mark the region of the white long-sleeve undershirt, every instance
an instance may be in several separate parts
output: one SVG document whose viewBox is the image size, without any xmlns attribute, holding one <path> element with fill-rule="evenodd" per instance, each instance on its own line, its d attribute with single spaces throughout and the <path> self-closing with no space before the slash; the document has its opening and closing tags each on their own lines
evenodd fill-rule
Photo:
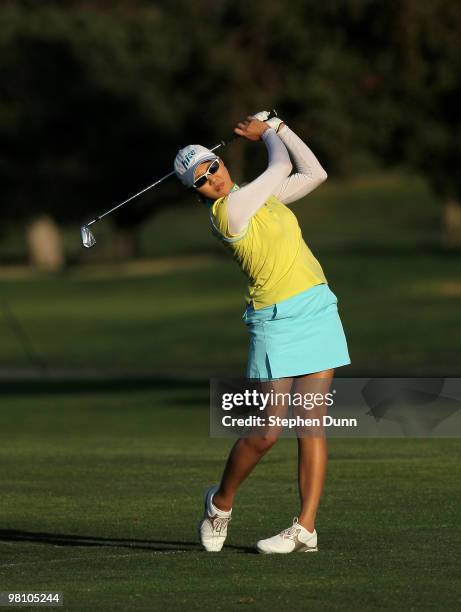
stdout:
<svg viewBox="0 0 461 612">
<path fill-rule="evenodd" d="M 230 193 L 228 197 L 228 227 L 231 234 L 236 235 L 242 232 L 250 220 L 264 204 L 268 197 L 273 195 L 283 203 L 288 204 L 305 196 L 326 180 L 327 175 L 315 156 L 309 148 L 286 124 L 277 134 L 271 127 L 263 133 L 262 138 L 267 148 L 269 159 L 267 169 L 257 178 L 245 186 Z M 296 166 L 296 173 L 290 175 L 293 168 L 288 150 Z"/>
<path fill-rule="evenodd" d="M 281 184 L 274 194 L 282 203 L 287 204 L 291 203 L 305 196 L 316 188 L 327 179 L 327 174 L 309 147 L 289 127 L 285 125 L 278 133 L 279 138 L 283 141 L 289 152 L 294 162 L 296 169 L 296 173 L 292 174 L 285 180 Z"/>
</svg>

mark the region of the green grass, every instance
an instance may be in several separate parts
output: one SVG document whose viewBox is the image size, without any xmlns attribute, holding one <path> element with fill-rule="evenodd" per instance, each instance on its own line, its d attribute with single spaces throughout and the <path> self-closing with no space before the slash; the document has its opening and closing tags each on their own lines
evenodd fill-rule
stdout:
<svg viewBox="0 0 461 612">
<path fill-rule="evenodd" d="M 245 282 L 235 263 L 225 258 L 211 258 L 196 269 L 169 271 L 163 275 L 123 276 L 111 270 L 97 274 L 76 270 L 62 277 L 47 277 L 1 281 L 0 286 L 3 298 L 29 338 L 34 350 L 48 366 L 136 368 L 183 373 L 241 375 L 246 367 L 247 333 L 241 318 L 244 308 Z M 461 328 L 459 321 L 461 286 L 459 275 L 461 256 L 431 252 L 396 252 L 384 253 L 371 251 L 366 254 L 317 252 L 332 289 L 338 297 L 338 307 L 348 341 L 352 363 L 347 369 L 347 376 L 377 372 L 395 375 L 457 375 L 460 371 Z M 31 365 L 8 319 L 0 315 L 0 369 Z"/>
<path fill-rule="evenodd" d="M 34 275 L 14 278 L 8 270 L 0 270 L 0 338 L 0 368 L 16 368 L 30 365 L 30 361 L 7 314 L 9 308 L 31 343 L 31 348 L 48 366 L 125 368 L 186 373 L 241 375 L 245 369 L 247 338 L 243 321 L 245 279 L 222 245 L 210 233 L 205 209 L 192 199 L 186 206 L 164 210 L 143 226 L 140 239 L 144 257 L 180 257 L 176 264 L 169 259 L 160 261 L 153 271 L 141 262 L 127 270 L 121 265 L 103 268 L 91 266 L 73 267 L 58 276 Z M 460 253 L 443 252 L 438 246 L 440 205 L 420 178 L 400 174 L 365 176 L 341 182 L 329 179 L 322 187 L 293 205 L 306 240 L 321 263 L 331 287 L 339 299 L 339 310 L 349 345 L 352 365 L 340 371 L 344 376 L 377 373 L 393 375 L 459 375 L 461 370 L 459 312 L 461 305 Z M 106 256 L 112 242 L 110 222 L 98 226 L 98 246 L 89 252 L 80 247 L 78 227 L 65 234 L 68 253 L 80 253 L 81 260 L 88 264 Z M 15 245 L 13 234 L 8 234 L 0 255 Z"/>
<path fill-rule="evenodd" d="M 416 176 L 396 174 L 377 174 L 340 181 L 329 178 L 323 186 L 290 206 L 298 217 L 306 242 L 316 249 L 334 248 L 339 249 L 371 246 L 388 248 L 392 246 L 410 248 L 421 246 L 426 248 L 438 244 L 440 222 L 441 204 L 428 189 L 423 180 Z M 173 250 L 178 253 L 219 252 L 220 246 L 208 230 L 206 209 L 192 198 L 179 208 L 165 209 L 145 224 L 141 232 L 141 252 L 148 257 L 171 254 Z"/>
<path fill-rule="evenodd" d="M 246 366 L 247 334 L 243 321 L 245 281 L 238 268 L 208 230 L 205 211 L 193 202 L 187 208 L 166 210 L 142 228 L 142 255 L 170 259 L 126 265 L 72 267 L 60 275 L 33 274 L 25 270 L 0 269 L 0 487 L 0 590 L 63 590 L 66 610 L 292 610 L 459 609 L 461 602 L 459 572 L 459 439 L 331 439 L 328 476 L 318 520 L 319 554 L 264 557 L 253 554 L 255 541 L 287 526 L 297 511 L 295 441 L 281 440 L 251 475 L 239 494 L 225 552 L 209 556 L 198 549 L 195 529 L 200 514 L 202 489 L 219 479 L 231 441 L 208 438 L 208 378 L 214 375 L 241 376 Z M 338 369 L 335 376 L 460 376 L 461 310 L 460 253 L 443 253 L 438 246 L 440 206 L 418 178 L 389 175 L 329 183 L 294 207 L 307 242 L 320 261 L 338 301 L 353 365 Z M 75 382 L 8 382 L 8 377 L 31 365 L 23 340 L 48 368 L 70 368 Z M 75 227 L 66 234 L 67 253 L 85 263 L 107 258 L 112 240 L 110 223 L 98 228 L 98 250 L 82 252 Z M 0 257 L 14 261 L 24 257 L 24 244 L 10 233 L 0 247 Z M 120 370 L 120 380 L 104 381 L 105 368 Z M 80 367 L 92 371 L 92 380 L 81 380 Z M 124 369 L 139 378 L 123 379 Z"/>
<path fill-rule="evenodd" d="M 264 557 L 253 554 L 255 541 L 287 526 L 298 510 L 295 441 L 282 439 L 259 465 L 239 493 L 225 551 L 215 556 L 199 551 L 195 528 L 201 512 L 201 491 L 219 478 L 231 440 L 208 439 L 207 384 L 110 384 L 83 382 L 54 386 L 25 384 L 3 388 L 0 416 L 2 443 L 0 450 L 2 498 L 0 540 L 0 590 L 63 590 L 66 610 L 233 610 L 237 609 L 272 610 L 288 607 L 295 610 L 458 609 L 461 602 L 458 564 L 460 511 L 458 502 L 460 441 L 454 439 L 330 440 L 328 478 L 317 521 L 319 554 Z"/>
<path fill-rule="evenodd" d="M 388 249 L 394 246 L 410 249 L 418 246 L 426 248 L 439 244 L 441 203 L 429 190 L 425 182 L 417 176 L 399 173 L 381 173 L 352 178 L 347 180 L 336 180 L 330 177 L 326 183 L 303 199 L 291 205 L 300 222 L 306 240 L 314 249 L 381 247 Z M 206 208 L 192 196 L 177 205 L 160 209 L 139 228 L 139 254 L 145 258 L 183 254 L 208 253 L 223 253 L 222 247 L 209 231 Z M 79 230 L 76 224 L 63 229 L 64 246 L 70 260 L 88 263 L 101 260 L 106 261 L 113 255 L 114 245 L 113 227 L 110 217 L 94 227 L 99 246 L 91 251 L 82 251 Z M 27 248 L 23 226 L 16 228 L 4 228 L 0 238 L 0 261 L 27 261 Z M 153 198 L 153 206 L 160 201 L 161 193 Z"/>
</svg>

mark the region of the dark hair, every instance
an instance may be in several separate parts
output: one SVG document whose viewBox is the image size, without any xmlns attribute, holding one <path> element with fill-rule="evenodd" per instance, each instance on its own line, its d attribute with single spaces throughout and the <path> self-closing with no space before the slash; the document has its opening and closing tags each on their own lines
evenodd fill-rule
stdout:
<svg viewBox="0 0 461 612">
<path fill-rule="evenodd" d="M 209 205 L 215 201 L 209 198 L 208 198 L 203 195 L 197 190 L 192 187 L 188 187 L 188 191 L 196 197 L 201 204 L 208 206 L 211 206 Z"/>
</svg>

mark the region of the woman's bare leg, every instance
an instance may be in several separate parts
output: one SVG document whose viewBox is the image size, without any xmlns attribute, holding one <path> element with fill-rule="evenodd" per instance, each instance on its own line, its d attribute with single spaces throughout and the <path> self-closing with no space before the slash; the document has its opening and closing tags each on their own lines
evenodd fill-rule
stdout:
<svg viewBox="0 0 461 612">
<path fill-rule="evenodd" d="M 234 498 L 238 488 L 251 472 L 260 460 L 278 439 L 278 434 L 282 428 L 270 427 L 263 435 L 241 438 L 235 443 L 231 450 L 224 470 L 219 489 L 213 497 L 213 505 L 222 510 L 227 511 L 232 508 Z M 275 393 L 291 393 L 293 378 L 282 378 L 277 380 L 260 383 L 261 391 L 269 393 L 272 389 Z M 273 406 L 271 410 L 281 416 L 285 415 L 289 405 L 279 405 Z M 266 409 L 266 415 L 270 411 Z"/>
<path fill-rule="evenodd" d="M 305 431 L 305 437 L 298 437 L 298 480 L 301 509 L 298 519 L 300 524 L 310 531 L 314 530 L 317 510 L 323 489 L 326 474 L 327 462 L 327 443 L 322 426 L 321 430 L 316 429 L 312 435 Z M 334 368 L 323 371 L 295 378 L 293 385 L 293 393 L 328 392 L 334 376 Z M 308 417 L 320 416 L 326 413 L 326 407 L 324 406 L 309 412 Z"/>
</svg>

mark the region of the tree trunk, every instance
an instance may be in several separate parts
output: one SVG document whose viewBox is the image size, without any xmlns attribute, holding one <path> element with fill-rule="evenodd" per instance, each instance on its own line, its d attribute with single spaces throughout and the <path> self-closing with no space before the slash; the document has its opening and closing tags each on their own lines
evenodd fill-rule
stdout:
<svg viewBox="0 0 461 612">
<path fill-rule="evenodd" d="M 240 185 L 245 177 L 244 174 L 244 160 L 245 152 L 242 142 L 237 142 L 233 147 L 229 147 L 225 154 L 228 161 L 228 169 L 232 180 Z"/>
<path fill-rule="evenodd" d="M 39 269 L 51 271 L 59 271 L 63 269 L 65 265 L 65 258 L 60 229 L 50 216 L 42 215 L 31 222 L 27 229 L 27 240 L 29 251 L 29 255 L 31 264 Z"/>
<path fill-rule="evenodd" d="M 461 248 L 461 201 L 450 199 L 444 203 L 442 215 L 442 246 L 449 249 L 454 249 Z"/>
<path fill-rule="evenodd" d="M 139 254 L 138 233 L 138 228 L 133 226 L 124 227 L 122 226 L 115 227 L 114 251 L 115 259 L 118 261 L 123 261 L 136 258 Z"/>
<path fill-rule="evenodd" d="M 218 150 L 218 155 L 222 154 L 225 158 L 225 164 L 229 171 L 232 180 L 240 185 L 248 179 L 245 175 L 245 161 L 246 149 L 248 142 L 243 138 L 239 138 L 231 146 L 227 147 L 223 150 Z M 250 112 L 247 108 L 251 108 L 251 106 L 243 95 L 236 84 L 235 86 L 234 93 L 229 101 L 231 110 L 230 115 L 234 123 L 232 126 L 232 133 L 237 121 L 243 121 Z M 233 43 L 238 45 L 238 39 Z M 250 144 L 256 145 L 255 142 Z"/>
</svg>

